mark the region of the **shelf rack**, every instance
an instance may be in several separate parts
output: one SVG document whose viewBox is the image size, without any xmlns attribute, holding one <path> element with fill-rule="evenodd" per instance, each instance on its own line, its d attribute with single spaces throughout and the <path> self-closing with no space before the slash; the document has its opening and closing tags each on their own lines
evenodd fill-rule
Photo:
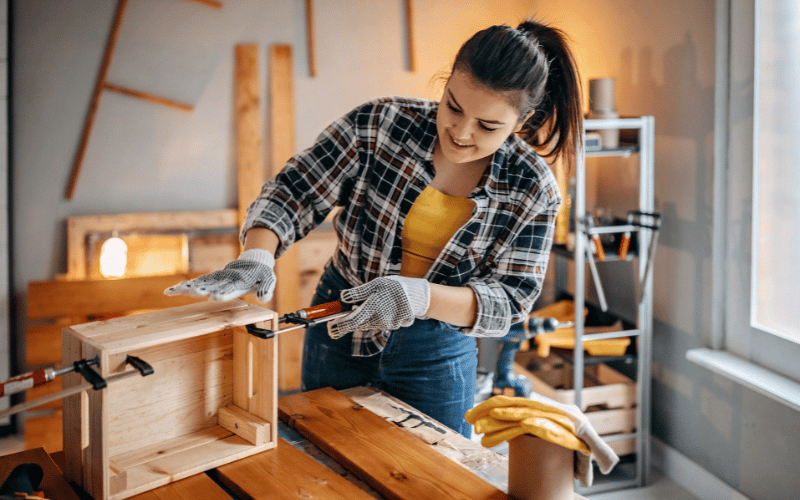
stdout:
<svg viewBox="0 0 800 500">
<path fill-rule="evenodd" d="M 575 261 L 575 345 L 572 356 L 576 405 L 581 406 L 585 366 L 594 362 L 586 359 L 582 344 L 589 340 L 625 337 L 637 337 L 636 372 L 636 430 L 631 434 L 624 434 L 607 437 L 607 441 L 635 438 L 636 445 L 633 462 L 623 460 L 609 476 L 595 475 L 595 482 L 592 487 L 584 488 L 576 483 L 576 491 L 584 495 L 633 487 L 642 487 L 648 484 L 648 465 L 650 461 L 650 442 L 651 363 L 652 359 L 651 345 L 653 316 L 652 309 L 652 274 L 646 276 L 646 251 L 652 236 L 651 231 L 629 225 L 621 225 L 587 228 L 581 220 L 586 211 L 586 159 L 593 157 L 626 157 L 639 154 L 639 203 L 637 209 L 642 212 L 652 213 L 654 209 L 654 119 L 651 115 L 631 118 L 607 119 L 585 119 L 583 123 L 584 131 L 615 129 L 639 132 L 635 143 L 622 143 L 618 148 L 595 151 L 585 151 L 579 147 L 576 169 L 575 199 L 571 201 L 575 208 L 575 244 L 572 252 L 564 248 L 554 248 L 554 254 L 562 258 L 569 257 Z M 635 328 L 600 334 L 584 334 L 584 323 L 582 314 L 586 301 L 586 273 L 579 271 L 585 269 L 588 240 L 581 235 L 629 231 L 637 233 L 639 252 L 630 252 L 625 260 L 634 261 L 639 279 L 645 275 L 646 281 L 640 284 L 639 300 Z M 558 272 L 557 281 L 564 282 L 564 272 Z M 616 255 L 608 255 L 607 261 L 614 261 Z M 619 357 L 630 362 L 631 356 Z"/>
</svg>

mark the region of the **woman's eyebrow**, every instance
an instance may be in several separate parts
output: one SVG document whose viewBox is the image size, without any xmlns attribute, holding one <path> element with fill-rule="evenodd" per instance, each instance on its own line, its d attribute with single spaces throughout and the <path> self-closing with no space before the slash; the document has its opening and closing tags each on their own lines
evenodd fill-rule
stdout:
<svg viewBox="0 0 800 500">
<path fill-rule="evenodd" d="M 484 123 L 498 125 L 502 126 L 506 124 L 502 121 L 494 120 L 490 120 L 478 118 L 478 120 Z M 459 110 L 464 109 L 460 105 L 450 89 L 448 89 L 448 95 L 455 105 Z"/>
</svg>

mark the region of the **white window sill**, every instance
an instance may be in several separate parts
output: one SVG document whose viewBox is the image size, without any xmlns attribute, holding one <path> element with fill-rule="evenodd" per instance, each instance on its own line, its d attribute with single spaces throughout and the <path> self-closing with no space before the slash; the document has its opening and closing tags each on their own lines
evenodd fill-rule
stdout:
<svg viewBox="0 0 800 500">
<path fill-rule="evenodd" d="M 687 359 L 733 381 L 743 385 L 761 394 L 786 405 L 800 412 L 800 383 L 726 351 L 715 350 L 704 348 L 687 350 Z"/>
</svg>

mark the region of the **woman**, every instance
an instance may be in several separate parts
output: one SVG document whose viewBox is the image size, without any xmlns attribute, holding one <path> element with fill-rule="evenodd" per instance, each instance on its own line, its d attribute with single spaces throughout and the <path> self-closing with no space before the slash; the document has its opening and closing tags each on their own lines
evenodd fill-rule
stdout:
<svg viewBox="0 0 800 500">
<path fill-rule="evenodd" d="M 528 315 L 540 292 L 549 257 L 555 219 L 561 200 L 552 174 L 542 156 L 562 156 L 571 161 L 581 134 L 580 86 L 574 61 L 561 32 L 536 21 L 525 21 L 516 28 L 496 25 L 477 33 L 460 48 L 440 101 L 399 98 L 378 99 L 364 104 L 330 125 L 310 148 L 293 157 L 250 207 L 241 234 L 245 251 L 222 270 L 170 288 L 167 293 L 188 293 L 227 301 L 254 290 L 260 301 L 270 300 L 274 286 L 273 261 L 325 219 L 333 208 L 342 208 L 333 221 L 339 244 L 321 279 L 313 303 L 337 300 L 357 305 L 351 314 L 307 330 L 304 348 L 302 388 L 376 386 L 468 437 L 472 431 L 463 414 L 473 406 L 477 362 L 475 336 L 499 337 Z"/>
</svg>

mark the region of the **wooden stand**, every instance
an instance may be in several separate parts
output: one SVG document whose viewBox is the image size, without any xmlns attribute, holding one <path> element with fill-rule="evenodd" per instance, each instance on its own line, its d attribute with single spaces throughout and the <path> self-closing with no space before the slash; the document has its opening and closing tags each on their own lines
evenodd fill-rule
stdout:
<svg viewBox="0 0 800 500">
<path fill-rule="evenodd" d="M 571 500 L 575 498 L 573 477 L 574 465 L 574 455 L 573 451 L 532 435 L 525 434 L 509 441 L 509 460 L 508 493 L 510 497 L 516 500 Z"/>
<path fill-rule="evenodd" d="M 119 500 L 274 447 L 277 443 L 277 352 L 274 339 L 259 339 L 249 334 L 243 325 L 254 324 L 265 329 L 277 330 L 277 313 L 242 301 L 205 302 L 65 328 L 61 334 L 64 364 L 99 357 L 99 374 L 105 379 L 132 369 L 126 365 L 127 355 L 135 356 L 152 365 L 154 373 L 146 378 L 136 375 L 111 383 L 104 389 L 87 391 L 64 399 L 63 411 L 65 476 L 81 486 L 97 500 Z M 64 388 L 82 384 L 79 374 L 64 375 Z"/>
</svg>

